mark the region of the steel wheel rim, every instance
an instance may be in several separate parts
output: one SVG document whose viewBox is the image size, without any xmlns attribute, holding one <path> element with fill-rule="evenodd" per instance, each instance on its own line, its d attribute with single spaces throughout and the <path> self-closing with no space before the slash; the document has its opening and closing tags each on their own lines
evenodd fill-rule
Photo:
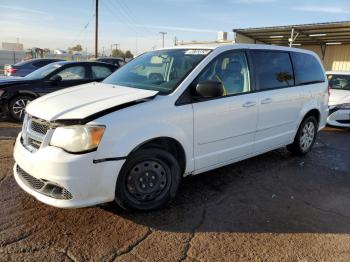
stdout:
<svg viewBox="0 0 350 262">
<path fill-rule="evenodd" d="M 126 188 L 129 194 L 136 200 L 145 202 L 153 200 L 162 194 L 168 183 L 168 178 L 167 174 L 166 169 L 161 163 L 153 160 L 149 160 L 138 163 L 131 168 L 126 178 Z"/>
<path fill-rule="evenodd" d="M 302 130 L 301 136 L 300 139 L 300 146 L 301 148 L 304 152 L 308 150 L 311 146 L 313 142 L 315 135 L 315 127 L 314 123 L 310 121 L 305 124 Z"/>
<path fill-rule="evenodd" d="M 28 99 L 19 99 L 13 104 L 12 109 L 13 113 L 20 119 L 22 119 L 24 115 L 26 106 L 30 103 L 30 100 Z"/>
</svg>

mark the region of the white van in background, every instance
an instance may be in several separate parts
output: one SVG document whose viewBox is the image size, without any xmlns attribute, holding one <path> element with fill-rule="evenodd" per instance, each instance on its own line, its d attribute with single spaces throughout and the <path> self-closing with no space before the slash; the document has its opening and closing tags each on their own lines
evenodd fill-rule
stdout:
<svg viewBox="0 0 350 262">
<path fill-rule="evenodd" d="M 330 96 L 329 100 L 330 112 L 327 121 L 328 124 L 335 127 L 350 127 L 350 72 L 333 71 L 329 71 L 327 74 L 329 82 L 330 88 Z"/>
<path fill-rule="evenodd" d="M 14 153 L 15 162 L 14 173 L 17 183 L 26 191 L 44 203 L 58 207 L 68 208 L 89 206 L 115 200 L 121 207 L 139 210 L 150 210 L 159 208 L 169 203 L 175 196 L 182 177 L 201 173 L 285 146 L 293 152 L 302 155 L 310 151 L 315 141 L 318 130 L 325 126 L 328 113 L 328 82 L 320 60 L 313 52 L 295 48 L 261 45 L 236 44 L 213 47 L 201 46 L 172 48 L 148 52 L 134 59 L 100 83 L 91 83 L 55 92 L 37 99 L 28 105 L 22 131 L 17 138 Z"/>
</svg>

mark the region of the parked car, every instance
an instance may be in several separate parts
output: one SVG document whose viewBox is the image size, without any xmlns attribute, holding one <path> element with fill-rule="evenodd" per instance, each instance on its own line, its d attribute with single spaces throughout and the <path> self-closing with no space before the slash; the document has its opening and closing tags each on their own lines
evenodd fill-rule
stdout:
<svg viewBox="0 0 350 262">
<path fill-rule="evenodd" d="M 345 127 L 350 128 L 350 72 L 329 71 L 327 74 L 329 82 L 330 88 L 330 96 L 329 103 L 330 111 L 329 116 L 327 120 L 328 125 L 336 127 Z"/>
<path fill-rule="evenodd" d="M 60 59 L 32 59 L 26 61 L 20 62 L 13 65 L 5 65 L 4 68 L 4 72 L 5 76 L 18 76 L 23 77 L 42 67 L 54 62 L 63 61 Z"/>
<path fill-rule="evenodd" d="M 114 65 L 118 67 L 118 68 L 121 67 L 127 63 L 122 59 L 121 58 L 107 57 L 101 57 L 94 60 L 97 61 L 102 62 Z"/>
<path fill-rule="evenodd" d="M 315 53 L 300 49 L 261 45 L 237 45 L 220 46 L 215 48 L 201 47 L 180 47 L 148 52 L 131 61 L 100 83 L 82 85 L 53 93 L 34 101 L 27 106 L 23 129 L 16 140 L 14 152 L 15 164 L 14 175 L 19 186 L 42 202 L 57 207 L 68 208 L 89 206 L 115 200 L 121 207 L 139 210 L 150 210 L 162 207 L 174 198 L 183 176 L 194 175 L 261 154 L 287 145 L 289 150 L 300 155 L 305 155 L 311 150 L 319 130 L 325 126 L 328 113 L 328 82 L 321 62 Z M 152 77 L 153 63 L 164 65 L 157 78 Z M 139 67 L 144 69 L 139 75 Z"/>
<path fill-rule="evenodd" d="M 62 62 L 55 62 L 41 68 L 24 77 L 0 78 L 0 101 L 1 111 L 5 114 L 9 113 L 12 119 L 19 121 L 23 120 L 24 116 L 24 110 L 27 104 L 38 97 L 64 88 L 95 81 L 101 81 L 115 71 L 117 67 L 108 64 L 97 62 L 81 62 L 66 61 Z"/>
</svg>

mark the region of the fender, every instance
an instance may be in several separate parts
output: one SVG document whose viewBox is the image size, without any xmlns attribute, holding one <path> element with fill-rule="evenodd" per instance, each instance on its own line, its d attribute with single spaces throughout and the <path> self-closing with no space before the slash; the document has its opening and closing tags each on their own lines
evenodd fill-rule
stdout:
<svg viewBox="0 0 350 262">
<path fill-rule="evenodd" d="M 170 125 L 169 123 L 155 122 L 151 122 L 144 126 L 140 125 L 138 128 L 128 129 L 129 132 L 121 132 L 117 137 L 113 131 L 106 129 L 106 130 L 96 154 L 95 159 L 114 159 L 118 160 L 121 158 L 125 158 L 135 149 L 146 142 L 159 137 L 168 137 L 177 141 L 184 149 L 186 160 L 185 174 L 194 171 L 193 146 L 193 135 L 189 136 L 187 132 L 175 125 Z M 143 129 L 143 133 L 139 131 Z M 112 144 L 117 146 L 109 146 Z"/>
<path fill-rule="evenodd" d="M 20 95 L 28 95 L 32 96 L 36 98 L 40 97 L 39 96 L 37 93 L 27 90 L 18 90 L 16 94 L 13 95 L 15 96 L 19 94 Z"/>
<path fill-rule="evenodd" d="M 305 103 L 302 109 L 299 113 L 297 123 L 296 121 L 297 125 L 295 127 L 295 133 L 293 137 L 293 141 L 294 139 L 298 129 L 306 114 L 312 110 L 316 110 L 319 112 L 319 116 L 321 116 L 321 112 L 319 103 L 317 101 L 313 100 L 310 100 Z"/>
</svg>

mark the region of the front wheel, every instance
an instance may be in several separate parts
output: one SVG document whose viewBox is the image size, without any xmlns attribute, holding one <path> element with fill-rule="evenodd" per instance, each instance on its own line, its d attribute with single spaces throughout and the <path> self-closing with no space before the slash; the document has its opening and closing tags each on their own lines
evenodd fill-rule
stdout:
<svg viewBox="0 0 350 262">
<path fill-rule="evenodd" d="M 147 211 L 160 208 L 168 204 L 175 196 L 180 182 L 181 174 L 179 165 L 176 159 L 167 151 L 160 149 L 143 149 L 131 154 L 128 158 L 118 177 L 116 188 L 115 200 L 120 206 L 126 209 L 132 209 L 142 211 Z"/>
<path fill-rule="evenodd" d="M 10 101 L 9 106 L 9 113 L 12 119 L 16 121 L 23 121 L 25 114 L 25 109 L 28 104 L 32 101 L 33 101 L 33 97 L 27 96 L 17 96 Z"/>
<path fill-rule="evenodd" d="M 298 155 L 304 155 L 308 153 L 311 149 L 316 139 L 317 133 L 317 128 L 318 126 L 316 118 L 314 116 L 310 116 L 303 120 L 303 121 L 299 127 L 298 131 L 294 140 L 293 144 L 288 145 L 287 148 L 290 151 Z"/>
</svg>

